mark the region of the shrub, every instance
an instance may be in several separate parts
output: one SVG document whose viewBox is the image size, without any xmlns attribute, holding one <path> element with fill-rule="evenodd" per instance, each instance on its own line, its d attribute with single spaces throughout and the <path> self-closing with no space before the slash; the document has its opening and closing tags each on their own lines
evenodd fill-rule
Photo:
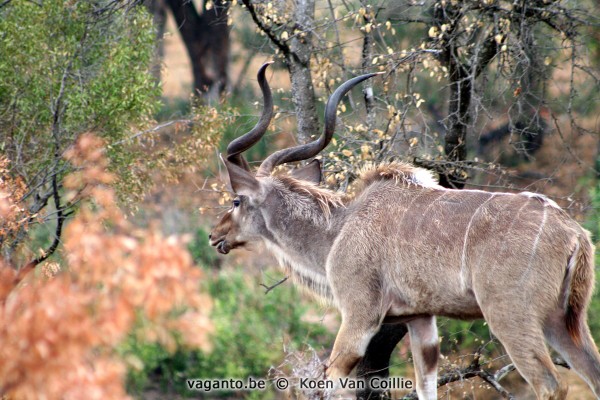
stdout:
<svg viewBox="0 0 600 400">
<path fill-rule="evenodd" d="M 144 365 L 143 373 L 130 373 L 130 389 L 140 391 L 149 381 L 149 377 L 157 378 L 162 390 L 174 390 L 191 396 L 195 392 L 187 392 L 186 379 L 207 378 L 240 378 L 245 379 L 249 377 L 264 378 L 268 376 L 270 368 L 279 364 L 283 361 L 288 350 L 303 349 L 308 345 L 317 348 L 328 347 L 333 343 L 334 337 L 322 324 L 303 321 L 303 316 L 310 308 L 309 303 L 302 301 L 300 294 L 291 284 L 284 284 L 265 294 L 259 284 L 260 278 L 249 276 L 241 269 L 213 272 L 211 277 L 208 272 L 203 286 L 215 303 L 211 317 L 216 329 L 211 336 L 212 352 L 179 350 L 173 355 L 154 345 L 139 345 L 131 340 L 129 350 L 141 358 Z"/>
<path fill-rule="evenodd" d="M 66 155 L 78 171 L 66 177 L 67 196 L 83 205 L 77 217 L 69 224 L 63 237 L 65 266 L 45 263 L 38 274 L 31 272 L 31 266 L 26 266 L 19 271 L 0 264 L 0 393 L 8 398 L 23 399 L 61 399 L 65 398 L 112 399 L 127 398 L 124 385 L 127 364 L 118 350 L 129 333 L 139 340 L 159 343 L 167 350 L 174 352 L 177 342 L 209 350 L 208 333 L 214 329 L 207 316 L 211 303 L 210 298 L 199 291 L 202 274 L 194 265 L 178 239 L 162 237 L 158 232 L 139 230 L 132 226 L 115 204 L 115 192 L 109 187 L 114 177 L 106 172 L 107 164 L 99 139 L 85 134 Z M 8 196 L 0 195 L 0 217 L 4 218 L 15 210 Z M 136 364 L 135 357 L 128 357 L 129 364 Z M 0 193 L 11 193 L 1 185 Z"/>
</svg>

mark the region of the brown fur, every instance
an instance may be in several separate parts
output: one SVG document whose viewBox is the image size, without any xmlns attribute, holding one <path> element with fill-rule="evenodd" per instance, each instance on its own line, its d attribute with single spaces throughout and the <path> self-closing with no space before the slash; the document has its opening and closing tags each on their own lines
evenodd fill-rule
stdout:
<svg viewBox="0 0 600 400">
<path fill-rule="evenodd" d="M 438 186 L 437 181 L 431 172 L 422 168 L 417 167 L 410 164 L 399 162 L 390 162 L 377 165 L 368 165 L 359 173 L 358 188 L 357 192 L 360 192 L 375 182 L 385 180 L 394 180 L 400 186 L 412 186 L 427 187 Z"/>
<path fill-rule="evenodd" d="M 587 311 L 587 305 L 590 301 L 593 293 L 594 278 L 595 274 L 593 259 L 594 250 L 589 237 L 589 232 L 586 232 L 585 239 L 579 241 L 576 254 L 573 255 L 575 262 L 572 273 L 567 301 L 566 314 L 566 323 L 568 331 L 570 335 L 578 346 L 582 345 L 581 331 L 585 328 L 584 323 Z"/>
<path fill-rule="evenodd" d="M 286 175 L 279 175 L 274 177 L 277 181 L 281 182 L 282 186 L 291 191 L 302 196 L 306 196 L 317 200 L 324 214 L 327 216 L 331 214 L 331 208 L 342 207 L 344 206 L 343 195 L 324 188 L 322 188 L 310 182 L 302 181 Z"/>
<path fill-rule="evenodd" d="M 548 340 L 586 381 L 598 396 L 600 392 L 600 357 L 587 328 L 585 316 L 593 285 L 592 245 L 586 232 L 551 200 L 536 194 L 491 193 L 475 190 L 453 190 L 440 187 L 428 171 L 404 163 L 387 163 L 365 169 L 356 184 L 358 194 L 351 199 L 308 182 L 285 176 L 253 177 L 249 172 L 236 170 L 229 175 L 241 201 L 239 206 L 233 207 L 214 230 L 211 244 L 223 253 L 251 242 L 263 242 L 295 279 L 329 300 L 342 312 L 342 323 L 332 351 L 328 376 L 334 378 L 347 375 L 385 319 L 406 320 L 413 350 L 419 399 L 436 399 L 436 372 L 434 356 L 439 345 L 434 316 L 439 315 L 468 319 L 485 317 L 493 333 L 504 346 L 519 371 L 534 388 L 539 399 L 564 398 L 565 391 L 544 341 Z"/>
</svg>

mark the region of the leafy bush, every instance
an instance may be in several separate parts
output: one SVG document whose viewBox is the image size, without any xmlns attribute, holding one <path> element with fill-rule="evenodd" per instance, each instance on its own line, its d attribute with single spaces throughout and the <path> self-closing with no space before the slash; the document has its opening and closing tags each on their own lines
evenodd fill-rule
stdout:
<svg viewBox="0 0 600 400">
<path fill-rule="evenodd" d="M 204 228 L 200 227 L 196 231 L 192 240 L 188 245 L 188 249 L 194 261 L 198 265 L 203 265 L 208 267 L 213 266 L 217 266 L 219 263 L 219 258 L 216 251 L 212 249 L 208 241 L 208 233 Z"/>
<path fill-rule="evenodd" d="M 128 342 L 128 350 L 141 360 L 144 366 L 142 371 L 131 371 L 129 378 L 129 388 L 133 391 L 139 391 L 147 385 L 151 376 L 155 375 L 163 391 L 173 390 L 190 395 L 194 392 L 187 392 L 186 379 L 205 378 L 228 378 L 267 377 L 271 366 L 279 365 L 285 357 L 284 345 L 287 350 L 303 348 L 306 344 L 316 348 L 329 347 L 333 342 L 334 337 L 322 324 L 305 322 L 302 317 L 309 309 L 308 302 L 304 302 L 296 289 L 290 284 L 284 284 L 265 294 L 263 289 L 259 286 L 260 278 L 248 276 L 242 269 L 212 273 L 206 272 L 205 290 L 213 298 L 214 306 L 211 319 L 215 327 L 211 342 L 212 352 L 178 350 L 175 354 L 170 354 L 160 346 L 149 344 L 138 345 L 134 340 Z"/>
<path fill-rule="evenodd" d="M 208 316 L 212 301 L 199 291 L 203 272 L 196 269 L 180 241 L 173 237 L 165 238 L 155 230 L 141 230 L 131 224 L 115 203 L 115 191 L 109 186 L 114 177 L 106 171 L 108 162 L 105 158 L 99 139 L 87 134 L 81 137 L 65 156 L 78 170 L 65 177 L 65 189 L 70 197 L 80 205 L 80 212 L 69 224 L 62 239 L 64 264 L 46 263 L 35 274 L 32 263 L 18 269 L 0 262 L 0 389 L 3 398 L 20 399 L 106 398 L 115 399 L 128 398 L 124 388 L 126 364 L 139 364 L 137 357 L 117 351 L 129 334 L 142 340 L 160 343 L 166 349 L 174 351 L 177 338 L 181 344 L 210 350 L 208 334 L 215 329 Z M 18 209 L 7 195 L 11 191 L 0 179 L 0 220 L 9 219 Z"/>
<path fill-rule="evenodd" d="M 158 88 L 149 72 L 153 60 L 154 42 L 154 30 L 151 17 L 143 7 L 100 11 L 93 2 L 67 2 L 60 0 L 51 0 L 38 3 L 24 2 L 7 2 L 0 10 L 0 73 L 0 129 L 11 133 L 1 146 L 26 180 L 35 179 L 35 174 L 52 162 L 64 162 L 55 158 L 52 149 L 59 154 L 84 132 L 92 130 L 108 142 L 107 153 L 111 161 L 111 169 L 123 179 L 129 180 L 128 191 L 133 183 L 138 184 L 134 176 L 136 171 L 131 165 L 137 154 L 131 154 L 133 149 L 111 145 L 131 135 L 131 130 L 145 125 L 158 106 Z M 68 172 L 67 168 L 58 170 L 62 178 Z"/>
</svg>

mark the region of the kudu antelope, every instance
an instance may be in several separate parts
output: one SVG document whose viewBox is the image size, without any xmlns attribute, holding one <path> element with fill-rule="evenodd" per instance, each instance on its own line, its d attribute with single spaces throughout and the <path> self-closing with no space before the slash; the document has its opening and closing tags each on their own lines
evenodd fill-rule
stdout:
<svg viewBox="0 0 600 400">
<path fill-rule="evenodd" d="M 241 153 L 256 143 L 266 131 L 272 116 L 272 96 L 264 75 L 269 62 L 259 69 L 258 80 L 264 99 L 264 108 L 258 124 L 249 132 L 229 144 L 224 161 L 236 196 L 231 207 L 211 233 L 210 242 L 222 255 L 253 242 L 262 242 L 297 281 L 331 302 L 341 311 L 342 321 L 330 358 L 327 374 L 331 379 L 348 375 L 363 355 L 370 340 L 383 323 L 404 322 L 408 327 L 416 374 L 418 399 L 435 399 L 437 394 L 437 364 L 439 349 L 435 319 L 437 315 L 464 319 L 485 318 L 491 330 L 503 345 L 520 373 L 534 389 L 539 399 L 564 399 L 568 387 L 560 380 L 545 343 L 545 339 L 592 388 L 596 396 L 600 396 L 600 358 L 586 323 L 586 312 L 594 282 L 593 248 L 588 234 L 549 198 L 533 193 L 491 193 L 475 190 L 454 190 L 442 188 L 428 171 L 401 163 L 389 163 L 373 167 L 362 174 L 358 193 L 351 199 L 318 186 L 321 176 L 320 164 L 315 160 L 287 175 L 271 175 L 277 165 L 312 158 L 326 147 L 334 133 L 338 102 L 353 86 L 377 74 L 367 74 L 346 81 L 331 96 L 326 106 L 324 134 L 314 142 L 278 151 L 270 155 L 253 174 Z"/>
</svg>

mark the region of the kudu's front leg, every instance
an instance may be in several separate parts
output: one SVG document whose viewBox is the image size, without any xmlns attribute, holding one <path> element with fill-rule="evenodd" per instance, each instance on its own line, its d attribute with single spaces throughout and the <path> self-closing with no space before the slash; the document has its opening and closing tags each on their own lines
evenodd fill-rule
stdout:
<svg viewBox="0 0 600 400">
<path fill-rule="evenodd" d="M 333 380 L 336 385 L 339 378 L 348 376 L 352 370 L 364 355 L 369 344 L 372 338 L 377 332 L 380 326 L 380 319 L 367 314 L 363 308 L 360 313 L 354 312 L 354 310 L 342 311 L 342 322 L 335 341 L 327 370 L 327 377 Z"/>
<path fill-rule="evenodd" d="M 439 343 L 436 322 L 434 315 L 415 319 L 407 323 L 416 378 L 416 389 L 419 400 L 437 400 L 437 366 L 439 355 Z"/>
</svg>

